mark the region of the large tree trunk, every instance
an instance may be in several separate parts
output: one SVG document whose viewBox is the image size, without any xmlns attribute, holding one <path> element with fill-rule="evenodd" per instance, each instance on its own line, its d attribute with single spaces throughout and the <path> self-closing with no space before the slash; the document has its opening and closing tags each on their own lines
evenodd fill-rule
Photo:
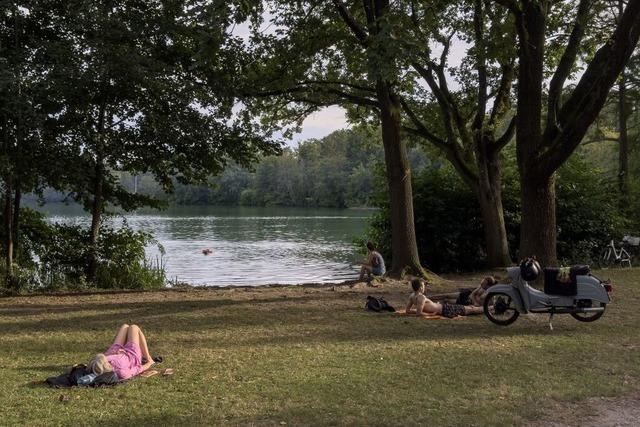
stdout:
<svg viewBox="0 0 640 427">
<path fill-rule="evenodd" d="M 517 157 L 520 176 L 522 213 L 520 240 L 520 258 L 534 255 L 545 265 L 556 264 L 555 180 L 553 175 L 547 175 L 539 170 L 538 160 L 542 142 L 541 120 L 542 116 L 542 95 L 544 52 L 544 42 L 547 10 L 539 2 L 527 2 L 522 14 L 517 17 L 520 43 L 518 77 L 516 127 Z"/>
<path fill-rule="evenodd" d="M 12 180 L 10 176 L 6 176 L 5 179 L 4 216 L 5 250 L 6 282 L 7 288 L 14 289 L 16 280 L 15 279 L 13 267 L 13 219 L 12 217 L 13 213 L 12 194 L 13 196 Z"/>
<path fill-rule="evenodd" d="M 511 261 L 506 230 L 502 202 L 501 173 L 499 157 L 499 153 L 492 153 L 489 155 L 483 156 L 479 163 L 479 180 L 476 192 L 483 220 L 484 229 L 487 254 L 487 262 L 489 267 L 502 267 L 510 265 Z"/>
<path fill-rule="evenodd" d="M 556 243 L 555 210 L 555 174 L 549 178 L 540 180 L 538 178 L 523 176 L 521 181 L 522 197 L 522 212 L 521 231 L 520 258 L 534 256 L 545 266 L 557 265 Z"/>
<path fill-rule="evenodd" d="M 392 240 L 391 244 L 392 254 L 392 265 L 388 275 L 395 277 L 400 277 L 407 273 L 425 275 L 420 262 L 416 241 L 413 208 L 413 200 L 411 178 L 411 172 L 406 150 L 406 145 L 401 136 L 400 105 L 391 92 L 388 83 L 379 80 L 376 85 L 378 99 L 380 104 L 380 115 L 385 158 L 387 180 L 389 188 Z"/>
<path fill-rule="evenodd" d="M 626 102 L 626 76 L 623 70 L 619 83 L 618 99 L 619 155 L 619 171 L 618 175 L 620 192 L 624 200 L 626 199 L 629 193 L 629 157 L 628 159 L 629 149 L 628 131 L 627 122 L 628 116 Z"/>
<path fill-rule="evenodd" d="M 95 280 L 98 266 L 98 256 L 99 252 L 98 247 L 98 242 L 101 224 L 101 220 L 103 208 L 103 171 L 102 158 L 98 155 L 95 168 L 94 195 L 91 212 L 92 218 L 90 233 L 89 252 L 89 261 L 87 269 L 87 278 L 90 282 Z"/>
</svg>

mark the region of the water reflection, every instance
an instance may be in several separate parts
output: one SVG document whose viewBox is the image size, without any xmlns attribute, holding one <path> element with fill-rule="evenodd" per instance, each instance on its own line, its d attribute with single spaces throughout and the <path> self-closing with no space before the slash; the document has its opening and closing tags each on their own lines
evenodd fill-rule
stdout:
<svg viewBox="0 0 640 427">
<path fill-rule="evenodd" d="M 351 243 L 353 238 L 362 234 L 370 211 L 355 210 L 288 208 L 206 207 L 177 207 L 162 212 L 152 211 L 126 215 L 126 220 L 132 228 L 151 232 L 166 249 L 165 259 L 168 277 L 195 284 L 222 285 L 257 285 L 271 283 L 334 282 L 352 278 L 356 275 L 359 256 Z M 45 210 L 53 221 L 89 225 L 89 217 L 77 206 L 45 206 Z M 148 256 L 157 257 L 157 248 L 148 248 Z M 117 227 L 122 221 L 122 217 L 110 220 Z M 211 247 L 212 253 L 206 257 L 201 251 Z"/>
</svg>

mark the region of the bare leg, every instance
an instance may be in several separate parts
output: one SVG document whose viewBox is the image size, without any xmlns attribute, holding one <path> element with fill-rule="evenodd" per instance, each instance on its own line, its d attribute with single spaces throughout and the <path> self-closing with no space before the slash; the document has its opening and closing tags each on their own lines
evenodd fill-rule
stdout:
<svg viewBox="0 0 640 427">
<path fill-rule="evenodd" d="M 473 314 L 482 314 L 484 311 L 483 307 L 471 306 L 464 306 L 465 312 L 466 315 Z"/>
<path fill-rule="evenodd" d="M 142 357 L 147 359 L 147 361 L 151 361 L 151 356 L 149 352 L 147 344 L 146 339 L 140 328 L 136 325 L 131 325 L 129 328 L 129 332 L 127 336 L 127 343 L 132 342 L 136 343 L 141 349 Z"/>
<path fill-rule="evenodd" d="M 365 274 L 368 276 L 370 276 L 371 272 L 371 267 L 366 265 L 363 265 L 361 268 L 359 279 L 360 281 L 364 280 Z"/>
<path fill-rule="evenodd" d="M 124 345 L 127 341 L 128 331 L 130 327 L 128 324 L 122 324 L 120 328 L 115 337 L 113 343 L 114 344 Z"/>
<path fill-rule="evenodd" d="M 142 353 L 143 357 L 147 359 L 147 361 L 152 361 L 152 357 L 149 351 L 145 335 L 143 334 L 142 330 L 139 330 L 140 346 Z"/>
</svg>

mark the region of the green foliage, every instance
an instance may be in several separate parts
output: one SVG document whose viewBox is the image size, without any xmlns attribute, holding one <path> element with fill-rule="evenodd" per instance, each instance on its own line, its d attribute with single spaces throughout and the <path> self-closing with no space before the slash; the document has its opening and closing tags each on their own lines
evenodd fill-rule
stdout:
<svg viewBox="0 0 640 427">
<path fill-rule="evenodd" d="M 150 245 L 156 243 L 150 234 L 133 230 L 125 224 L 117 230 L 105 225 L 100 230 L 98 257 L 99 261 L 95 283 L 97 288 L 123 289 L 161 288 L 165 282 L 164 272 L 161 264 L 152 265 L 145 257 L 145 248 Z M 90 248 L 88 230 L 79 226 L 71 225 L 53 224 L 50 230 L 45 252 L 40 255 L 42 281 L 40 286 L 46 289 L 56 288 L 69 283 L 82 287 L 87 287 L 84 278 Z"/>
<path fill-rule="evenodd" d="M 620 240 L 629 224 L 624 217 L 624 213 L 617 208 L 617 196 L 615 187 L 602 181 L 599 177 L 599 171 L 583 161 L 575 155 L 559 170 L 556 189 L 556 203 L 558 235 L 557 239 L 558 259 L 562 264 L 579 263 L 594 263 L 604 245 L 611 239 Z"/>
<path fill-rule="evenodd" d="M 304 206 L 321 207 L 358 207 L 371 206 L 375 185 L 372 167 L 383 159 L 382 147 L 377 133 L 363 129 L 337 131 L 319 140 L 313 139 L 301 142 L 297 148 L 285 150 L 282 155 L 264 157 L 256 164 L 253 171 L 237 164 L 229 165 L 220 175 L 210 178 L 209 186 L 185 185 L 177 184 L 172 195 L 163 194 L 163 189 L 148 174 L 137 177 L 137 191 L 155 198 L 165 198 L 172 203 L 186 205 Z M 413 149 L 408 153 L 413 170 L 421 170 L 428 161 L 421 150 Z M 133 191 L 133 178 L 127 174 L 121 174 L 120 182 L 129 191 Z"/>
<path fill-rule="evenodd" d="M 476 197 L 449 166 L 429 167 L 415 177 L 413 181 L 416 235 L 421 258 L 427 267 L 437 272 L 471 271 L 483 268 L 485 263 L 484 236 L 481 216 Z M 596 170 L 579 156 L 574 156 L 559 170 L 557 178 L 557 201 L 558 255 L 560 264 L 595 263 L 601 249 L 611 238 L 620 239 L 630 225 L 616 205 L 617 199 L 614 189 L 601 180 Z M 520 206 L 517 177 L 511 165 L 505 174 L 503 191 L 506 228 L 512 253 L 516 254 L 519 246 Z M 390 257 L 391 232 L 386 197 L 382 191 L 378 196 L 377 202 L 381 209 L 371 220 L 367 238 L 377 242 L 378 246 L 385 257 Z"/>
</svg>

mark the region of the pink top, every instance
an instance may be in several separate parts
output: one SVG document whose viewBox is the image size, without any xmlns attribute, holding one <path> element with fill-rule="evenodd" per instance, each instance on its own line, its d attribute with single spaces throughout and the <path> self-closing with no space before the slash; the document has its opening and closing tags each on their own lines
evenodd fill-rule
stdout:
<svg viewBox="0 0 640 427">
<path fill-rule="evenodd" d="M 114 371 L 120 380 L 125 380 L 137 375 L 142 372 L 141 355 L 141 351 L 138 345 L 133 342 L 128 342 L 123 346 L 115 343 L 110 346 L 105 353 L 106 358 L 112 366 Z"/>
</svg>

